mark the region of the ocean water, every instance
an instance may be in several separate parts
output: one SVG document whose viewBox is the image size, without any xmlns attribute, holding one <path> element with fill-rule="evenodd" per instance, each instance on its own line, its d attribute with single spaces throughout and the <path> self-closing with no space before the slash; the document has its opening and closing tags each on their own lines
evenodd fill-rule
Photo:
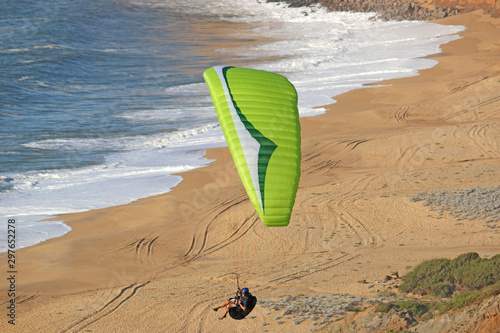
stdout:
<svg viewBox="0 0 500 333">
<path fill-rule="evenodd" d="M 464 27 L 418 22 L 384 22 L 376 20 L 373 13 L 329 13 L 318 7 L 288 9 L 286 5 L 254 0 L 86 0 L 18 0 L 2 4 L 0 23 L 0 225 L 0 251 L 7 250 L 7 221 L 15 218 L 17 249 L 68 233 L 72 229 L 62 222 L 37 222 L 56 215 L 124 204 L 145 197 L 168 192 L 183 179 L 177 173 L 201 167 L 210 161 L 202 158 L 206 148 L 225 145 L 202 74 L 206 68 L 216 65 L 237 65 L 282 73 L 295 85 L 299 94 L 299 109 L 302 116 L 315 116 L 325 111 L 320 106 L 333 103 L 338 94 L 386 79 L 418 75 L 418 70 L 434 66 L 436 61 L 421 58 L 439 52 L 441 45 L 457 38 Z"/>
</svg>

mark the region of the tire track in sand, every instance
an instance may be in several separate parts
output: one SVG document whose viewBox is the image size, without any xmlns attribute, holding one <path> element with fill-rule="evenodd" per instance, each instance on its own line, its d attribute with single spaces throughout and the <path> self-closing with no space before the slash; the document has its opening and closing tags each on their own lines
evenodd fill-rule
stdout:
<svg viewBox="0 0 500 333">
<path fill-rule="evenodd" d="M 443 121 L 448 121 L 459 116 L 463 116 L 471 113 L 471 120 L 478 120 L 479 116 L 478 110 L 484 107 L 489 106 L 496 103 L 500 103 L 500 96 L 496 96 L 470 106 L 451 114 L 438 119 L 438 120 Z M 500 109 L 496 107 L 495 111 L 493 111 L 488 113 L 488 117 L 495 116 L 500 113 Z"/>
<path fill-rule="evenodd" d="M 484 124 L 480 125 L 475 125 L 470 128 L 467 132 L 467 136 L 477 147 L 482 153 L 487 153 L 496 157 L 500 156 L 498 150 L 498 139 L 500 136 L 500 130 L 496 126 L 488 124 Z"/>
<path fill-rule="evenodd" d="M 398 109 L 393 116 L 393 117 L 397 122 L 398 123 L 403 123 L 401 122 L 407 123 L 409 122 L 408 117 L 409 112 L 413 109 L 412 108 L 411 106 L 403 106 Z"/>
<path fill-rule="evenodd" d="M 273 279 L 268 282 L 273 283 L 282 284 L 294 280 L 298 280 L 310 275 L 321 272 L 346 263 L 355 259 L 362 254 L 355 254 L 345 253 L 330 261 L 323 262 L 312 266 L 307 267 L 307 269 L 303 269 L 292 272 Z"/>
<path fill-rule="evenodd" d="M 246 198 L 236 198 L 227 202 L 224 208 L 215 215 L 205 226 L 201 235 L 193 234 L 191 244 L 187 252 L 183 256 L 183 261 L 186 263 L 194 260 L 198 258 L 212 253 L 232 243 L 243 236 L 256 222 L 255 216 L 256 214 L 246 217 L 244 221 L 240 224 L 234 232 L 221 241 L 210 246 L 207 243 L 210 228 L 217 219 L 224 214 L 229 212 L 230 209 L 235 208 L 249 199 Z"/>
<path fill-rule="evenodd" d="M 380 245 L 381 241 L 381 237 L 374 233 L 369 230 L 361 220 L 353 216 L 349 211 L 349 209 L 345 209 L 340 217 L 339 215 L 340 220 L 346 224 L 358 238 L 360 240 L 359 244 L 367 247 Z"/>
<path fill-rule="evenodd" d="M 139 290 L 151 282 L 148 281 L 139 285 L 135 284 L 131 284 L 121 289 L 119 293 L 99 309 L 84 317 L 76 322 L 72 324 L 62 331 L 63 333 L 68 332 L 79 332 L 94 323 L 102 319 L 118 310 L 122 306 L 133 297 L 134 297 Z"/>
</svg>

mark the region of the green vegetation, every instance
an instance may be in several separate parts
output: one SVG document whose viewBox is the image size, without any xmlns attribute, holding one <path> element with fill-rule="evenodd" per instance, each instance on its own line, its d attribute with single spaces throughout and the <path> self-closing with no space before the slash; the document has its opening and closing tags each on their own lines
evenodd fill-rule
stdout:
<svg viewBox="0 0 500 333">
<path fill-rule="evenodd" d="M 432 317 L 434 312 L 442 314 L 448 311 L 452 311 L 472 304 L 490 296 L 500 294 L 500 253 L 489 259 L 482 258 L 476 253 L 471 252 L 463 254 L 452 260 L 446 259 L 435 259 L 424 262 L 416 266 L 414 270 L 402 278 L 404 282 L 399 287 L 400 292 L 431 296 L 418 300 L 407 300 L 381 304 L 377 310 L 386 313 L 393 309 L 399 311 L 406 310 L 416 317 Z"/>
<path fill-rule="evenodd" d="M 452 260 L 446 259 L 437 259 L 426 261 L 419 265 L 411 272 L 402 278 L 404 283 L 400 285 L 400 291 L 407 293 L 413 293 L 422 295 L 429 294 L 443 298 L 451 296 L 458 289 L 463 289 L 467 291 L 480 290 L 495 283 L 500 280 L 500 255 L 496 255 L 490 259 L 481 259 L 477 253 L 470 252 L 463 254 Z"/>
<path fill-rule="evenodd" d="M 427 312 L 431 308 L 430 304 L 413 301 L 399 301 L 385 304 L 381 304 L 378 310 L 379 312 L 388 313 L 391 309 L 395 309 L 398 311 L 406 310 L 411 313 L 415 317 L 420 317 Z"/>
<path fill-rule="evenodd" d="M 500 281 L 497 281 L 497 282 L 491 285 L 484 288 L 483 288 L 482 292 L 488 295 L 496 295 L 500 294 Z"/>
<path fill-rule="evenodd" d="M 453 297 L 447 302 L 439 303 L 436 307 L 440 314 L 442 314 L 448 311 L 455 310 L 472 304 L 477 301 L 489 296 L 479 291 L 474 291 L 472 292 L 468 292 L 461 294 L 459 294 Z"/>
<path fill-rule="evenodd" d="M 346 308 L 346 311 L 351 312 L 360 312 L 362 311 L 358 308 L 354 307 L 349 307 L 351 308 Z"/>
</svg>

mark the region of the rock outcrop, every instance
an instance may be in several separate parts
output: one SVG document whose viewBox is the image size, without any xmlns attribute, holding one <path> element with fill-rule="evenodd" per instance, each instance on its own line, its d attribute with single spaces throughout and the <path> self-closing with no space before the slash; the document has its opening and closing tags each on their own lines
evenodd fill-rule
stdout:
<svg viewBox="0 0 500 333">
<path fill-rule="evenodd" d="M 500 9 L 500 0 L 432 0 L 431 2 L 437 5 L 447 7 L 451 6 L 461 8 L 466 8 L 479 9 L 479 8 L 488 10 L 495 9 Z"/>
<path fill-rule="evenodd" d="M 396 311 L 393 309 L 386 313 L 378 312 L 376 306 L 367 309 L 361 312 L 351 314 L 339 321 L 331 324 L 323 329 L 322 332 L 350 333 L 373 333 L 409 331 L 414 332 L 437 333 L 466 332 L 489 333 L 496 333 L 500 332 L 500 294 L 467 307 L 426 320 L 416 319 L 407 311 Z"/>
<path fill-rule="evenodd" d="M 328 9 L 332 11 L 371 12 L 375 12 L 379 14 L 379 18 L 385 20 L 427 20 L 440 19 L 468 11 L 478 9 L 483 9 L 489 13 L 497 15 L 500 8 L 500 0 L 268 0 L 268 2 L 283 2 L 287 3 L 292 7 L 296 7 L 320 4 Z"/>
</svg>

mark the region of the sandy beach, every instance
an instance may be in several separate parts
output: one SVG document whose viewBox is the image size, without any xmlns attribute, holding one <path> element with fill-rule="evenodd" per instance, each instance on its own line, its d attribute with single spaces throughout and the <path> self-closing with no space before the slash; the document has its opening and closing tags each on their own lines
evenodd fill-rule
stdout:
<svg viewBox="0 0 500 333">
<path fill-rule="evenodd" d="M 500 223 L 486 223 L 482 218 L 461 220 L 410 199 L 419 192 L 497 186 L 500 182 L 500 20 L 476 11 L 436 21 L 442 24 L 466 25 L 462 38 L 442 46 L 442 53 L 431 56 L 438 64 L 414 77 L 387 81 L 338 96 L 325 115 L 302 119 L 302 176 L 291 221 L 287 228 L 267 228 L 258 218 L 244 190 L 227 149 L 210 149 L 205 156 L 212 161 L 207 167 L 181 174 L 184 180 L 169 193 L 136 201 L 127 205 L 60 216 L 73 229 L 69 234 L 15 252 L 18 263 L 16 313 L 16 326 L 9 325 L 5 318 L 9 299 L 4 291 L 0 297 L 3 310 L 0 332 L 220 332 L 226 330 L 241 332 L 309 332 L 313 322 L 307 320 L 297 325 L 291 320 L 276 321 L 277 311 L 257 305 L 250 317 L 239 322 L 228 318 L 220 322 L 212 308 L 233 295 L 236 287 L 235 275 L 260 300 L 275 300 L 287 295 L 332 295 L 343 294 L 371 297 L 375 288 L 368 286 L 395 272 L 402 276 L 424 260 L 443 257 L 452 258 L 462 253 L 473 251 L 485 257 L 500 253 Z M 6 279 L 2 279 L 0 290 L 7 290 Z M 3 252 L 2 262 L 8 262 Z"/>
</svg>

